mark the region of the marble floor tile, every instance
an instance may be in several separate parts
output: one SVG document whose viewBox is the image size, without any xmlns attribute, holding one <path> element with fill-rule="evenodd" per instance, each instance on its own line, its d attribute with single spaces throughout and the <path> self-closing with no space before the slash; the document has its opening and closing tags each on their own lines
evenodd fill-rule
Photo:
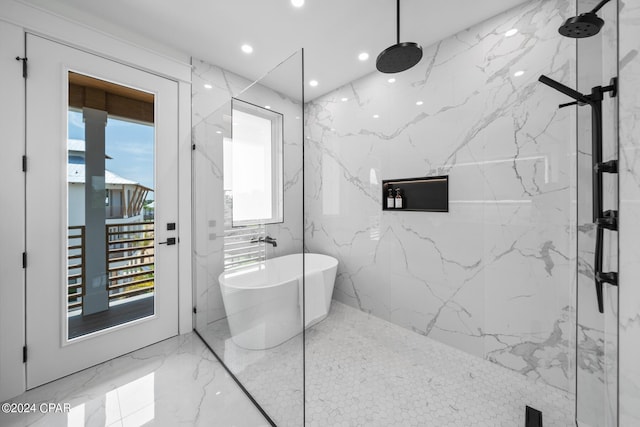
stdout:
<svg viewBox="0 0 640 427">
<path fill-rule="evenodd" d="M 524 406 L 528 405 L 543 411 L 546 427 L 563 427 L 572 425 L 573 401 L 569 394 L 544 384 L 535 383 L 516 373 L 334 301 L 328 318 L 308 330 L 306 336 L 306 427 L 357 426 L 376 427 L 435 426 L 524 426 Z M 196 335 L 190 334 L 167 340 L 27 392 L 11 401 L 39 404 L 43 402 L 70 403 L 71 411 L 64 413 L 14 415 L 0 414 L 0 426 L 140 426 L 144 425 L 175 426 L 217 426 L 260 427 L 269 425 Z M 274 349 L 256 353 L 232 347 L 232 341 L 227 339 L 225 345 L 227 362 L 234 365 L 247 388 L 281 427 L 301 425 L 300 410 L 302 369 L 299 339 L 294 339 Z M 228 334 L 228 330 L 216 324 L 217 334 Z"/>
<path fill-rule="evenodd" d="M 47 427 L 66 426 L 70 427 L 151 426 L 172 426 L 260 427 L 269 425 L 264 418 L 202 342 L 194 333 L 172 338 L 31 390 L 10 401 L 35 403 L 37 408 L 42 402 L 69 403 L 71 407 L 70 411 L 63 413 L 0 414 L 0 427 L 39 426 Z"/>
<path fill-rule="evenodd" d="M 536 383 L 515 372 L 340 303 L 333 300 L 331 312 L 328 318 L 306 332 L 306 419 L 308 427 L 345 426 L 387 427 L 392 426 L 441 427 L 445 426 L 466 427 L 475 426 L 504 427 L 523 426 L 526 404 L 542 411 L 545 427 L 566 427 L 575 425 L 572 420 L 574 404 L 572 396 L 565 392 L 540 382 Z"/>
<path fill-rule="evenodd" d="M 505 427 L 524 426 L 525 405 L 542 410 L 545 427 L 573 427 L 574 400 L 570 394 L 540 382 L 536 383 L 520 374 L 360 311 L 333 300 L 329 317 L 307 330 L 305 355 L 306 427 L 407 427 L 411 426 L 426 427 Z M 219 321 L 211 325 L 203 335 L 242 381 L 245 386 L 279 427 L 297 427 L 301 425 L 299 386 L 302 380 L 301 343 L 297 337 L 273 349 L 258 351 L 244 350 L 234 344 L 224 323 Z"/>
<path fill-rule="evenodd" d="M 226 318 L 209 324 L 203 331 L 198 331 L 201 335 L 252 395 L 278 427 L 299 427 L 303 425 L 303 343 L 301 334 L 273 348 L 265 350 L 246 350 L 236 345 L 232 340 Z"/>
</svg>

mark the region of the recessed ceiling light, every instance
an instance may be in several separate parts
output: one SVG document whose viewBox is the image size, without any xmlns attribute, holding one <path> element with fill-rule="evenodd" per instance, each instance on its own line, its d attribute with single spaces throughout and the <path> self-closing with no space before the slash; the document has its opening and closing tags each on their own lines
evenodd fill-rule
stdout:
<svg viewBox="0 0 640 427">
<path fill-rule="evenodd" d="M 379 116 L 378 114 L 374 114 L 376 115 L 372 115 L 374 116 L 372 117 L 376 119 L 380 117 Z"/>
<path fill-rule="evenodd" d="M 518 29 L 514 28 L 509 30 L 505 33 L 506 38 L 507 37 L 509 37 L 513 36 L 518 33 Z"/>
<path fill-rule="evenodd" d="M 298 116 L 296 116 L 296 119 L 298 120 L 301 118 Z"/>
<path fill-rule="evenodd" d="M 253 47 L 247 44 L 245 44 L 241 46 L 241 50 L 245 53 L 249 54 L 253 52 Z"/>
<path fill-rule="evenodd" d="M 264 108 L 267 109 L 271 109 L 271 106 L 267 105 L 266 104 Z"/>
<path fill-rule="evenodd" d="M 310 86 L 314 87 L 318 86 L 318 81 L 316 80 L 310 80 L 309 83 Z"/>
<path fill-rule="evenodd" d="M 217 132 L 216 130 L 216 134 L 222 134 L 222 131 L 218 130 Z"/>
<path fill-rule="evenodd" d="M 304 0 L 291 0 L 291 3 L 293 6 L 298 8 L 303 6 L 304 4 Z"/>
<path fill-rule="evenodd" d="M 344 102 L 348 101 L 348 98 L 346 97 L 344 97 L 340 99 L 342 100 L 340 101 Z"/>
<path fill-rule="evenodd" d="M 363 52 L 358 55 L 358 59 L 361 61 L 365 61 L 369 59 L 369 54 L 367 52 Z"/>
<path fill-rule="evenodd" d="M 525 72 L 522 70 L 518 70 L 520 71 L 516 71 L 514 74 L 515 77 L 519 77 L 523 75 L 524 75 Z"/>
<path fill-rule="evenodd" d="M 388 81 L 388 83 L 392 83 L 396 82 L 396 79 L 394 78 L 390 78 L 386 81 Z"/>
<path fill-rule="evenodd" d="M 207 83 L 208 84 L 204 84 L 204 88 L 207 89 L 211 89 L 214 87 L 211 84 Z"/>
<path fill-rule="evenodd" d="M 417 100 L 416 105 L 419 105 L 417 106 L 423 105 L 423 101 L 418 101 Z"/>
</svg>

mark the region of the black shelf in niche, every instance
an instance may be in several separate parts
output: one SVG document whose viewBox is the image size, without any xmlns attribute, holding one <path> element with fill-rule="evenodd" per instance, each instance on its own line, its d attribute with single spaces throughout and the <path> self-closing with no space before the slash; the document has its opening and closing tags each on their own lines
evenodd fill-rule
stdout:
<svg viewBox="0 0 640 427">
<path fill-rule="evenodd" d="M 449 178 L 447 174 L 442 176 L 382 180 L 382 207 L 384 211 L 403 211 L 426 212 L 449 212 Z M 400 189 L 403 201 L 403 208 L 387 208 L 387 201 L 388 191 L 391 187 L 394 198 L 396 194 L 396 189 Z"/>
</svg>

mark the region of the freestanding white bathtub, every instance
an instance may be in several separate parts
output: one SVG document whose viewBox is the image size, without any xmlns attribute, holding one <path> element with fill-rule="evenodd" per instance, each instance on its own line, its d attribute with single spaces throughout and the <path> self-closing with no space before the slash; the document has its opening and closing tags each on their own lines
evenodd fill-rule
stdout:
<svg viewBox="0 0 640 427">
<path fill-rule="evenodd" d="M 293 254 L 267 260 L 258 264 L 222 273 L 218 278 L 233 342 L 246 349 L 258 350 L 274 347 L 302 332 L 303 266 L 303 254 Z M 338 262 L 335 258 L 325 255 L 308 253 L 304 255 L 305 271 L 304 290 L 305 300 L 305 326 L 309 327 L 323 320 L 328 315 L 334 286 Z"/>
</svg>

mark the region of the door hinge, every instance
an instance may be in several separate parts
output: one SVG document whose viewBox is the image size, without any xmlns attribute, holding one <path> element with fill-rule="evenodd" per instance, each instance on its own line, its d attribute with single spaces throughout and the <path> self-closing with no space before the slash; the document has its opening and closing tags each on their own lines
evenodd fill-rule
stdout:
<svg viewBox="0 0 640 427">
<path fill-rule="evenodd" d="M 25 57 L 21 57 L 17 56 L 15 59 L 19 61 L 22 61 L 23 74 L 23 78 L 27 78 L 28 74 L 27 69 L 27 63 L 28 59 Z"/>
<path fill-rule="evenodd" d="M 27 346 L 25 346 L 27 345 L 23 346 L 23 363 L 26 363 L 27 361 Z"/>
<path fill-rule="evenodd" d="M 194 305 L 193 310 L 193 314 L 196 314 L 197 313 L 197 309 Z"/>
<path fill-rule="evenodd" d="M 192 144 L 192 150 L 196 150 L 196 144 Z"/>
<path fill-rule="evenodd" d="M 27 157 L 28 156 L 24 155 L 22 157 L 22 171 L 25 172 L 27 171 Z"/>
<path fill-rule="evenodd" d="M 24 252 L 22 254 L 22 268 L 26 268 L 27 266 L 27 254 L 28 253 Z"/>
</svg>

